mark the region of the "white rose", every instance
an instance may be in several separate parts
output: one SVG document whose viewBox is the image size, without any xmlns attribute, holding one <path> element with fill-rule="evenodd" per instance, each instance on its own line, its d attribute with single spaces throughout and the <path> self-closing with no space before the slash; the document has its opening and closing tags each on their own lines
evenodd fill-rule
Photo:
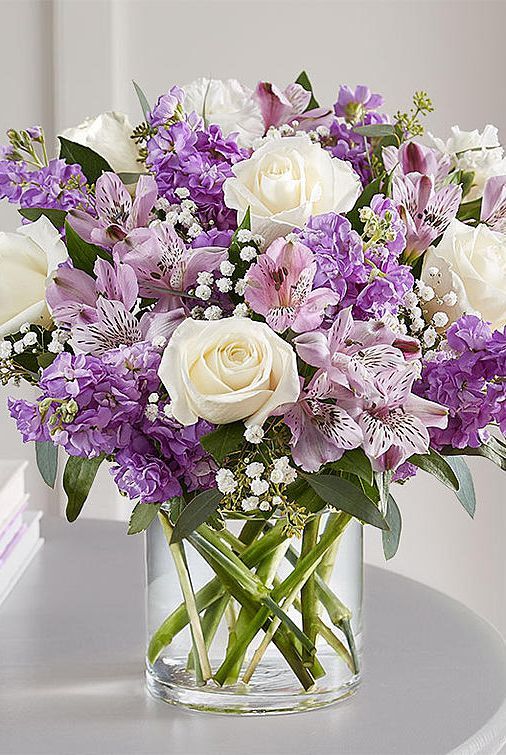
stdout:
<svg viewBox="0 0 506 755">
<path fill-rule="evenodd" d="M 249 206 L 251 214 L 252 232 L 262 234 L 269 241 L 286 234 L 295 227 L 302 228 L 310 217 L 329 212 L 346 212 L 352 208 L 362 189 L 359 177 L 348 163 L 333 157 L 318 144 L 313 143 L 307 134 L 287 137 L 266 141 L 249 159 L 235 164 L 232 169 L 235 177 L 228 178 L 224 183 L 225 203 L 228 207 L 238 210 L 240 222 Z"/>
<path fill-rule="evenodd" d="M 158 373 L 170 396 L 173 416 L 184 425 L 193 425 L 200 417 L 220 425 L 244 419 L 246 426 L 259 425 L 279 406 L 297 400 L 300 390 L 295 353 L 289 343 L 282 339 L 264 323 L 244 318 L 227 318 L 218 321 L 206 322 L 187 319 L 175 330 L 163 355 Z"/>
<path fill-rule="evenodd" d="M 477 312 L 484 320 L 489 321 L 494 329 L 501 329 L 506 323 L 506 235 L 491 230 L 484 224 L 479 224 L 475 229 L 457 220 L 452 220 L 437 247 L 430 247 L 425 256 L 421 279 L 434 289 L 436 296 L 423 307 L 431 317 L 437 311 L 445 312 L 449 318 L 449 324 L 459 318 L 462 314 Z M 447 296 L 452 290 L 456 296 Z M 443 300 L 444 295 L 448 303 Z"/>
<path fill-rule="evenodd" d="M 137 173 L 141 172 L 142 167 L 138 161 L 139 155 L 138 149 L 132 138 L 133 128 L 126 114 L 115 112 L 106 112 L 94 118 L 88 118 L 78 126 L 65 129 L 61 134 L 65 138 L 92 149 L 106 159 L 115 172 Z"/>
<path fill-rule="evenodd" d="M 264 123 L 259 106 L 253 95 L 253 91 L 235 79 L 221 80 L 201 78 L 183 87 L 185 93 L 184 106 L 187 112 L 193 111 L 205 118 L 206 123 L 219 125 L 224 135 L 238 132 L 238 143 L 242 146 L 250 146 L 254 140 L 263 135 L 264 131 Z"/>
<path fill-rule="evenodd" d="M 46 286 L 57 266 L 67 258 L 67 251 L 58 232 L 46 217 L 41 216 L 37 221 L 21 227 L 14 233 L 0 232 L 0 338 L 16 333 L 25 322 L 46 326 L 50 325 L 51 319 L 45 300 Z"/>
<path fill-rule="evenodd" d="M 429 134 L 432 143 L 441 153 L 450 157 L 453 169 L 474 172 L 474 181 L 471 190 L 465 197 L 466 202 L 482 197 L 486 180 L 492 176 L 506 174 L 506 160 L 504 156 L 504 151 L 499 141 L 497 128 L 492 125 L 487 125 L 481 134 L 477 129 L 467 132 L 462 130 L 457 126 L 451 127 L 451 136 L 446 142 Z"/>
</svg>

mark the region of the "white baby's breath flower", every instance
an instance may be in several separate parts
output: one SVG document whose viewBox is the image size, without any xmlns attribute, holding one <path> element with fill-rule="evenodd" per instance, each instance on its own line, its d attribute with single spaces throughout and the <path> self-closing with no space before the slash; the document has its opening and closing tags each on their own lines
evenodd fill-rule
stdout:
<svg viewBox="0 0 506 755">
<path fill-rule="evenodd" d="M 159 400 L 159 394 L 156 392 L 152 392 L 148 397 L 148 401 L 149 403 L 154 404 L 158 402 Z"/>
<path fill-rule="evenodd" d="M 449 306 L 453 306 L 457 303 L 458 299 L 457 295 L 455 291 L 449 291 L 449 292 L 444 295 L 443 294 L 442 300 L 445 305 Z"/>
<path fill-rule="evenodd" d="M 258 508 L 262 511 L 269 511 L 271 507 L 269 502 L 265 500 L 264 500 L 259 504 Z"/>
<path fill-rule="evenodd" d="M 297 478 L 297 472 L 293 467 L 289 467 L 285 472 L 284 476 L 283 483 L 288 485 L 289 484 L 294 483 Z"/>
<path fill-rule="evenodd" d="M 445 312 L 439 311 L 433 314 L 432 321 L 433 325 L 437 328 L 441 328 L 448 324 L 449 318 Z"/>
<path fill-rule="evenodd" d="M 231 262 L 229 260 L 225 260 L 221 262 L 220 267 L 220 271 L 223 276 L 225 276 L 229 277 L 233 275 L 235 269 L 235 265 Z"/>
<path fill-rule="evenodd" d="M 26 322 L 21 325 L 20 329 L 19 329 L 21 334 L 27 334 L 30 329 L 30 323 Z"/>
<path fill-rule="evenodd" d="M 241 249 L 240 254 L 241 260 L 248 262 L 253 261 L 257 256 L 257 251 L 255 247 L 251 246 L 246 246 Z"/>
<path fill-rule="evenodd" d="M 436 344 L 437 338 L 437 333 L 433 327 L 428 327 L 425 331 L 423 335 L 423 340 L 426 346 L 430 348 Z"/>
<path fill-rule="evenodd" d="M 283 504 L 283 500 L 279 495 L 275 495 L 274 497 L 273 495 L 272 502 L 273 506 L 280 506 Z"/>
<path fill-rule="evenodd" d="M 231 280 L 227 277 L 223 277 L 216 280 L 216 285 L 219 291 L 223 293 L 227 293 L 232 289 L 233 285 Z"/>
<path fill-rule="evenodd" d="M 211 286 L 212 285 L 214 281 L 214 277 L 212 273 L 208 272 L 199 272 L 197 276 L 197 283 L 203 285 Z"/>
<path fill-rule="evenodd" d="M 148 404 L 145 409 L 145 413 L 144 411 L 145 417 L 149 420 L 147 421 L 153 422 L 157 419 L 158 415 L 158 408 L 156 404 Z"/>
<path fill-rule="evenodd" d="M 245 470 L 246 475 L 251 478 L 253 478 L 261 476 L 265 469 L 264 463 L 259 462 L 253 462 L 248 464 Z"/>
<path fill-rule="evenodd" d="M 253 494 L 259 496 L 267 492 L 269 488 L 269 484 L 266 480 L 259 478 L 254 478 L 251 482 L 250 487 Z"/>
<path fill-rule="evenodd" d="M 25 350 L 25 346 L 22 340 L 15 342 L 13 347 L 15 354 L 20 354 Z"/>
<path fill-rule="evenodd" d="M 172 407 L 170 403 L 166 403 L 163 408 L 163 412 L 165 416 L 168 420 L 173 418 L 173 414 Z"/>
<path fill-rule="evenodd" d="M 270 476 L 270 481 L 274 483 L 275 484 L 279 484 L 283 483 L 285 475 L 283 470 L 280 468 L 276 468 L 276 467 L 271 471 Z"/>
<path fill-rule="evenodd" d="M 24 345 L 28 347 L 36 344 L 38 339 L 36 333 L 32 332 L 29 332 L 24 335 L 23 340 Z"/>
<path fill-rule="evenodd" d="M 190 194 L 189 189 L 186 187 L 177 187 L 174 192 L 178 198 L 183 199 L 189 198 Z"/>
<path fill-rule="evenodd" d="M 211 296 L 212 291 L 209 285 L 200 284 L 196 287 L 195 291 L 195 295 L 200 299 L 207 301 Z"/>
<path fill-rule="evenodd" d="M 1 342 L 0 340 L 0 359 L 7 359 L 11 356 L 12 352 L 12 343 L 6 340 L 2 340 Z"/>
<path fill-rule="evenodd" d="M 234 289 L 235 293 L 239 295 L 239 296 L 243 296 L 245 292 L 246 288 L 246 280 L 244 279 L 239 279 L 236 283 Z"/>
<path fill-rule="evenodd" d="M 237 233 L 237 240 L 241 243 L 247 243 L 252 240 L 253 236 L 252 232 L 248 229 L 240 229 Z"/>
<path fill-rule="evenodd" d="M 153 347 L 157 349 L 164 349 L 167 343 L 167 338 L 164 336 L 159 335 L 152 339 L 152 343 Z"/>
<path fill-rule="evenodd" d="M 264 432 L 263 428 L 259 425 L 252 425 L 245 429 L 244 436 L 246 441 L 253 444 L 260 444 L 262 441 L 264 436 Z"/>
<path fill-rule="evenodd" d="M 233 493 L 236 489 L 238 484 L 232 471 L 224 468 L 220 468 L 217 472 L 215 477 L 217 485 L 219 491 L 226 495 Z"/>
<path fill-rule="evenodd" d="M 259 507 L 259 500 L 258 496 L 249 496 L 244 498 L 241 503 L 241 507 L 246 511 L 250 511 L 255 509 Z"/>
<path fill-rule="evenodd" d="M 248 315 L 248 307 L 249 306 L 244 303 L 240 303 L 234 308 L 233 312 L 233 316 L 238 317 L 247 317 Z"/>
<path fill-rule="evenodd" d="M 48 350 L 50 353 L 59 354 L 63 352 L 64 350 L 64 346 L 60 342 L 53 340 L 48 344 Z"/>
<path fill-rule="evenodd" d="M 409 291 L 405 294 L 404 299 L 404 303 L 406 307 L 410 308 L 414 307 L 418 305 L 418 298 L 416 294 L 412 291 Z"/>
<path fill-rule="evenodd" d="M 222 315 L 222 310 L 219 306 L 215 305 L 211 305 L 204 310 L 204 318 L 207 320 L 219 320 Z"/>
</svg>

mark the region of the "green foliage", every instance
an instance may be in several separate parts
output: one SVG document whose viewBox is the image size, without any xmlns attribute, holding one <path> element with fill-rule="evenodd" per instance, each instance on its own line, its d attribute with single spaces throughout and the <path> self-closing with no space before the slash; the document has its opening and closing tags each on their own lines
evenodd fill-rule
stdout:
<svg viewBox="0 0 506 755">
<path fill-rule="evenodd" d="M 226 457 L 241 447 L 244 441 L 244 433 L 245 427 L 243 422 L 236 422 L 219 426 L 215 429 L 201 438 L 201 444 L 206 451 L 211 454 L 218 463 L 222 463 Z"/>
<path fill-rule="evenodd" d="M 302 71 L 296 80 L 295 84 L 296 83 L 300 85 L 307 91 L 311 93 L 311 98 L 306 109 L 306 111 L 314 109 L 319 107 L 319 103 L 315 98 L 312 85 L 306 71 Z"/>
<path fill-rule="evenodd" d="M 60 147 L 60 158 L 65 160 L 69 164 L 76 164 L 80 165 L 89 185 L 94 185 L 103 172 L 111 172 L 112 169 L 108 162 L 100 155 L 90 148 L 79 144 L 63 137 L 59 135 Z"/>
<path fill-rule="evenodd" d="M 297 480 L 287 486 L 285 493 L 287 500 L 292 501 L 309 512 L 316 513 L 326 507 L 325 501 L 320 497 L 304 478 L 298 476 Z"/>
<path fill-rule="evenodd" d="M 42 216 L 44 216 L 48 218 L 55 228 L 59 229 L 64 227 L 65 219 L 67 214 L 66 211 L 53 209 L 41 208 L 21 208 L 17 210 L 23 217 L 33 222 L 37 220 Z"/>
<path fill-rule="evenodd" d="M 54 445 L 51 441 L 37 441 L 35 444 L 35 449 L 37 466 L 44 481 L 50 488 L 54 488 L 57 476 L 58 462 L 58 447 Z"/>
<path fill-rule="evenodd" d="M 469 515 L 473 518 L 476 508 L 476 499 L 473 480 L 471 473 L 464 459 L 460 456 L 448 457 L 448 463 L 453 470 L 459 482 L 459 488 L 456 492 L 456 496 Z"/>
<path fill-rule="evenodd" d="M 129 521 L 129 525 L 127 533 L 129 535 L 141 533 L 147 529 L 155 518 L 160 508 L 161 504 L 151 503 L 137 503 L 133 510 Z"/>
<path fill-rule="evenodd" d="M 72 227 L 68 221 L 65 224 L 66 244 L 69 255 L 75 267 L 80 269 L 93 276 L 93 271 L 95 262 L 99 257 L 103 259 L 110 260 L 111 258 L 109 253 L 101 247 L 91 244 L 83 240 Z"/>
<path fill-rule="evenodd" d="M 74 456 L 69 457 L 66 464 L 63 477 L 63 487 L 67 497 L 66 516 L 68 521 L 72 522 L 76 520 L 81 512 L 95 478 L 99 467 L 105 457 L 102 455 L 92 459 L 83 458 Z"/>
<path fill-rule="evenodd" d="M 398 549 L 402 525 L 401 513 L 393 497 L 389 493 L 387 501 L 387 505 L 385 518 L 388 525 L 389 529 L 382 532 L 382 539 L 383 549 L 386 561 L 394 557 Z"/>
<path fill-rule="evenodd" d="M 373 471 L 370 462 L 368 458 L 362 449 L 353 449 L 344 453 L 341 459 L 328 465 L 334 470 L 354 475 L 364 480 L 370 484 L 373 482 Z"/>
<path fill-rule="evenodd" d="M 386 123 L 384 124 L 374 124 L 363 126 L 358 126 L 353 128 L 354 133 L 356 133 L 362 136 L 373 138 L 392 136 L 396 134 L 395 128 L 393 125 Z"/>
<path fill-rule="evenodd" d="M 381 178 L 378 177 L 371 182 L 363 191 L 358 198 L 353 208 L 347 215 L 347 217 L 353 228 L 361 234 L 363 230 L 363 224 L 360 218 L 359 212 L 361 208 L 369 205 L 374 195 L 380 192 L 381 182 Z"/>
<path fill-rule="evenodd" d="M 134 81 L 132 81 L 133 85 L 139 101 L 142 111 L 146 120 L 147 120 L 148 114 L 151 110 L 148 100 L 143 91 L 138 84 Z"/>
<path fill-rule="evenodd" d="M 457 213 L 457 219 L 461 220 L 462 222 L 471 221 L 479 222 L 480 220 L 482 203 L 482 198 L 479 198 L 470 202 L 466 202 L 460 205 L 459 209 Z"/>
<path fill-rule="evenodd" d="M 457 449 L 447 446 L 442 449 L 441 453 L 446 456 L 480 456 L 488 459 L 505 471 L 506 471 L 506 443 L 494 437 L 490 437 L 487 442 L 476 448 L 468 447 L 461 449 Z"/>
<path fill-rule="evenodd" d="M 433 475 L 441 482 L 450 488 L 454 491 L 459 490 L 459 482 L 452 467 L 449 464 L 439 453 L 431 448 L 428 454 L 417 454 L 410 457 L 408 461 L 428 473 Z"/>
<path fill-rule="evenodd" d="M 320 498 L 333 507 L 349 514 L 364 522 L 383 529 L 389 528 L 386 521 L 377 507 L 370 498 L 368 498 L 362 490 L 351 482 L 343 478 L 334 475 L 316 474 L 304 475 L 306 480 Z"/>
<path fill-rule="evenodd" d="M 212 489 L 203 491 L 193 498 L 182 510 L 175 524 L 171 539 L 171 543 L 176 543 L 189 536 L 216 511 L 222 498 L 222 494 L 216 489 Z"/>
</svg>

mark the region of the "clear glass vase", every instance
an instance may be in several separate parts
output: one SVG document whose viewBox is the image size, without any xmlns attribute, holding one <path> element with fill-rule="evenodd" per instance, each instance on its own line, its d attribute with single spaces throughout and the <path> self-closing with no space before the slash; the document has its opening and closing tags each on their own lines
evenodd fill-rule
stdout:
<svg viewBox="0 0 506 755">
<path fill-rule="evenodd" d="M 355 692 L 360 680 L 362 584 L 362 525 L 343 514 L 328 513 L 308 521 L 301 538 L 283 536 L 281 520 L 274 528 L 263 520 L 228 520 L 223 531 L 201 528 L 189 539 L 172 546 L 170 520 L 153 522 L 146 535 L 148 649 L 146 657 L 147 690 L 156 698 L 197 710 L 221 713 L 256 714 L 297 712 L 329 705 Z"/>
</svg>

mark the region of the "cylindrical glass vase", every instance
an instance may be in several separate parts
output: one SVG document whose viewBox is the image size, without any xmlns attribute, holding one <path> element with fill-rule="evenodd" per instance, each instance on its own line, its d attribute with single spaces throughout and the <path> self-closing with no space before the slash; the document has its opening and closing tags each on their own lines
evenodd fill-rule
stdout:
<svg viewBox="0 0 506 755">
<path fill-rule="evenodd" d="M 342 513 L 323 514 L 308 521 L 301 537 L 285 537 L 281 521 L 274 528 L 263 520 L 227 520 L 223 531 L 206 528 L 171 546 L 171 524 L 164 513 L 148 530 L 146 536 L 148 650 L 146 660 L 147 689 L 155 698 L 201 711 L 244 714 L 287 713 L 327 706 L 353 693 L 360 682 L 362 588 L 363 581 L 362 526 Z"/>
</svg>

